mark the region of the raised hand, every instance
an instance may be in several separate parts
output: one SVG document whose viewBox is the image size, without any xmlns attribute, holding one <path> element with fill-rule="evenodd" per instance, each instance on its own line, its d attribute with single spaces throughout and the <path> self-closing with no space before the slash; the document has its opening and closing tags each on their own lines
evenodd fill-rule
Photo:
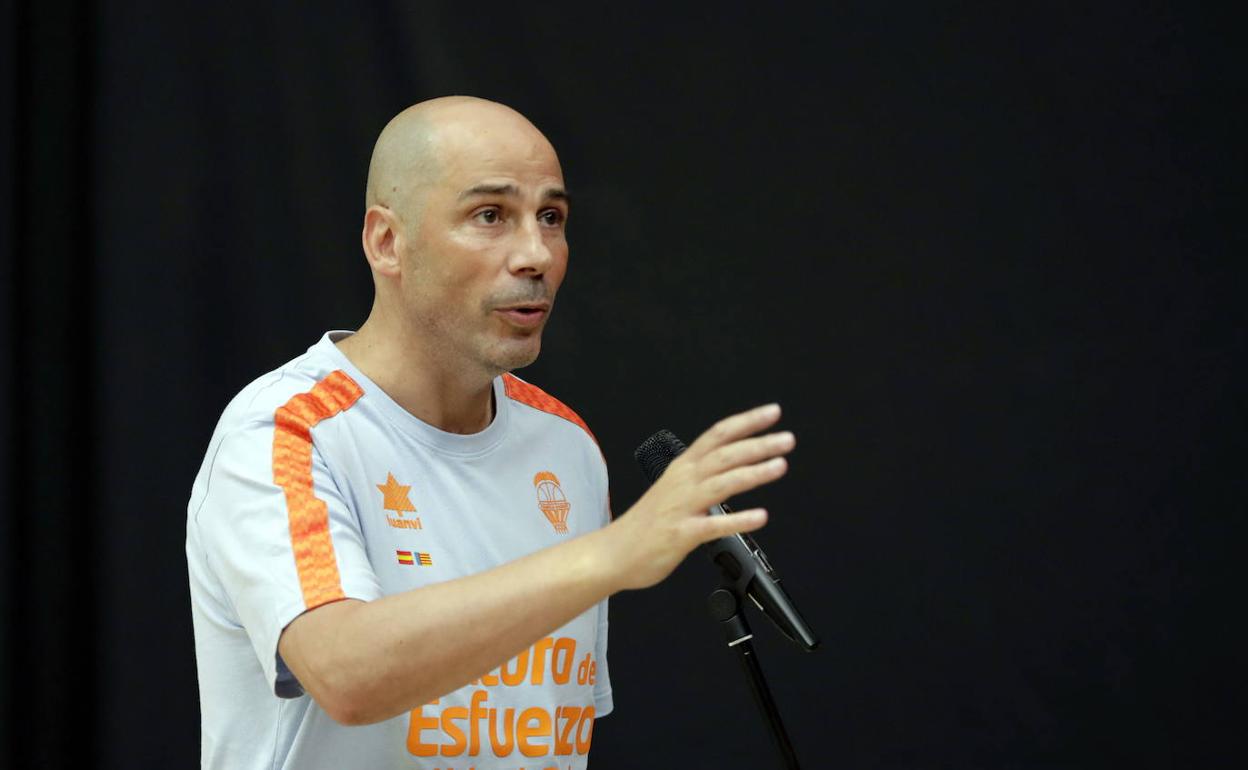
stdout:
<svg viewBox="0 0 1248 770">
<path fill-rule="evenodd" d="M 709 507 L 784 476 L 788 469 L 784 456 L 795 447 L 795 435 L 786 431 L 754 435 L 778 422 L 781 412 L 778 405 L 770 404 L 724 418 L 701 435 L 685 451 L 673 460 L 664 473 L 630 509 L 607 529 L 617 538 L 612 551 L 620 571 L 621 588 L 645 588 L 662 580 L 698 545 L 717 538 L 758 529 L 767 522 L 767 512 L 759 507 L 722 516 L 709 516 Z"/>
</svg>

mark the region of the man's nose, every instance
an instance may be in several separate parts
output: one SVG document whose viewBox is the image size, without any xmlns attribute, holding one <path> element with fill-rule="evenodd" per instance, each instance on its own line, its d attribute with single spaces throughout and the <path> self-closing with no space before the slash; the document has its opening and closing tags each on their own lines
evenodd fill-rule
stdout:
<svg viewBox="0 0 1248 770">
<path fill-rule="evenodd" d="M 512 273 L 538 276 L 544 274 L 550 267 L 553 260 L 553 255 L 537 220 L 530 220 L 516 230 L 509 266 Z"/>
</svg>

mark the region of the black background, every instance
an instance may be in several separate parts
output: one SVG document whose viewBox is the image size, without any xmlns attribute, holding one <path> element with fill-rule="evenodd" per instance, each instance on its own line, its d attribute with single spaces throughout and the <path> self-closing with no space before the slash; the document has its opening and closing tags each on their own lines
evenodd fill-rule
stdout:
<svg viewBox="0 0 1248 770">
<path fill-rule="evenodd" d="M 357 327 L 371 304 L 371 282 L 358 243 L 366 165 L 377 131 L 408 103 L 464 92 L 504 101 L 528 115 L 558 147 L 574 201 L 571 266 L 538 363 L 521 373 L 580 412 L 603 443 L 619 512 L 644 488 L 631 449 L 659 426 L 691 438 L 722 414 L 777 399 L 800 442 L 786 480 L 748 498 L 774 512 L 760 539 L 825 644 L 803 655 L 755 617 L 759 654 L 806 767 L 1126 767 L 1227 763 L 1243 751 L 1239 572 L 1245 515 L 1244 134 L 1244 59 L 1233 19 L 1192 3 L 852 5 L 682 9 L 643 6 L 289 3 L 247 6 L 3 1 L 3 72 L 0 360 L 2 523 L 0 765 L 16 767 L 168 768 L 198 764 L 198 709 L 183 542 L 189 488 L 220 409 L 249 380 L 300 353 L 327 329 Z M 703 609 L 715 573 L 696 555 L 659 588 L 614 597 L 610 660 L 618 710 L 595 730 L 594 768 L 771 767 L 775 761 L 740 674 Z"/>
</svg>

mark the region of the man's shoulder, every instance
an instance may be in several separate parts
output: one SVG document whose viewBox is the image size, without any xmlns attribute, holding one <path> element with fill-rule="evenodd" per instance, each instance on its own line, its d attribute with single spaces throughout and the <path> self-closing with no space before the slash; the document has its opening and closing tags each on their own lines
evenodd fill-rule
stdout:
<svg viewBox="0 0 1248 770">
<path fill-rule="evenodd" d="M 223 411 L 216 430 L 218 434 L 249 427 L 272 427 L 281 410 L 298 415 L 313 410 L 330 408 L 336 411 L 342 401 L 358 399 L 359 386 L 327 356 L 322 354 L 316 345 L 306 352 L 250 382 L 232 398 Z"/>
<path fill-rule="evenodd" d="M 577 426 L 596 444 L 596 438 L 585 421 L 571 408 L 539 387 L 512 374 L 508 373 L 503 375 L 504 392 L 508 398 L 554 420 L 560 420 Z"/>
<path fill-rule="evenodd" d="M 279 438 L 289 442 L 310 441 L 309 430 L 322 419 L 337 414 L 358 399 L 362 391 L 347 373 L 338 368 L 335 360 L 318 349 L 319 345 L 249 383 L 233 397 L 223 411 L 214 429 L 192 492 L 192 509 L 196 510 L 208 491 L 208 479 L 222 467 L 241 477 L 251 474 L 267 475 Z"/>
</svg>

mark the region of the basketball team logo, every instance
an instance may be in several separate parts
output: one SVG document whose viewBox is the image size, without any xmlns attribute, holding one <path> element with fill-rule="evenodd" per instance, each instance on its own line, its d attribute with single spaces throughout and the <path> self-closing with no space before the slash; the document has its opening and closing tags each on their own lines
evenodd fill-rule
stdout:
<svg viewBox="0 0 1248 770">
<path fill-rule="evenodd" d="M 556 475 L 548 471 L 541 471 L 536 474 L 533 481 L 535 487 L 538 505 L 557 533 L 568 533 L 567 519 L 571 507 L 564 494 Z"/>
</svg>

